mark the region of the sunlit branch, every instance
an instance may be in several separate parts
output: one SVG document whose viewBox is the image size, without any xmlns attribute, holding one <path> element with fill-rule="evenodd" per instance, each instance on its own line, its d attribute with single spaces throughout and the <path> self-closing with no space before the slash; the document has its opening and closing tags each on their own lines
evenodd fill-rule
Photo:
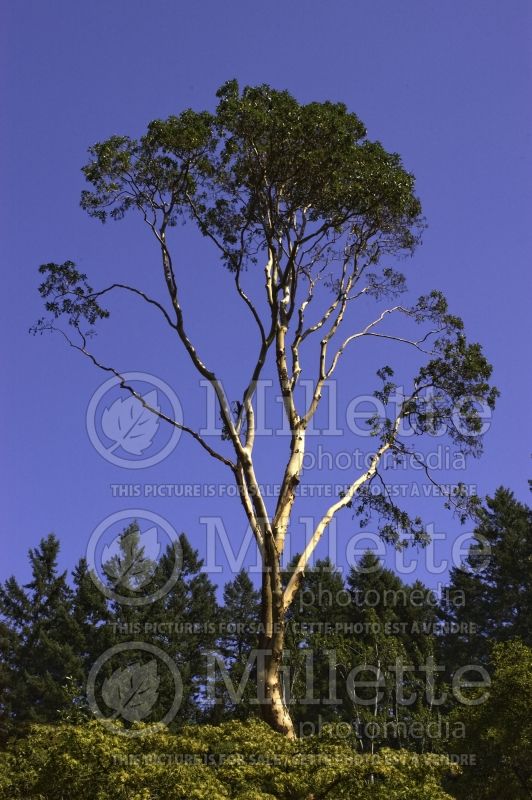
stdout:
<svg viewBox="0 0 532 800">
<path fill-rule="evenodd" d="M 402 410 L 397 417 L 392 431 L 390 435 L 377 450 L 371 460 L 369 468 L 352 483 L 342 497 L 330 506 L 318 523 L 299 559 L 284 592 L 283 600 L 285 609 L 289 607 L 298 588 L 305 569 L 314 551 L 331 521 L 340 510 L 348 506 L 359 488 L 374 476 L 377 470 L 380 461 L 384 453 L 389 450 L 397 434 L 402 416 Z"/>
</svg>

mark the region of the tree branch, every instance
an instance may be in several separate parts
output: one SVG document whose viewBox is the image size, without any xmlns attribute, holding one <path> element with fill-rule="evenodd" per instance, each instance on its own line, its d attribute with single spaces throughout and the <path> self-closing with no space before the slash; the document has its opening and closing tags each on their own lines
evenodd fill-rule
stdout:
<svg viewBox="0 0 532 800">
<path fill-rule="evenodd" d="M 78 330 L 83 343 L 81 346 L 76 344 L 70 338 L 64 331 L 51 325 L 50 330 L 60 333 L 71 347 L 81 353 L 86 357 L 97 367 L 101 370 L 110 373 L 116 377 L 120 386 L 128 391 L 131 395 L 137 399 L 142 406 L 161 419 L 189 435 L 198 442 L 203 449 L 214 458 L 227 466 L 234 472 L 236 466 L 234 463 L 215 450 L 205 441 L 201 435 L 189 427 L 180 423 L 152 406 L 143 399 L 143 397 L 128 384 L 122 374 L 114 368 L 103 364 L 90 352 L 87 349 L 86 337 Z"/>
<path fill-rule="evenodd" d="M 289 607 L 298 588 L 303 574 L 311 556 L 319 542 L 325 530 L 339 510 L 348 506 L 357 490 L 375 474 L 379 463 L 383 455 L 391 446 L 397 434 L 402 416 L 402 409 L 395 421 L 393 429 L 389 437 L 376 452 L 371 460 L 369 468 L 352 483 L 344 495 L 331 505 L 318 523 L 312 535 L 298 561 L 284 592 L 283 603 L 285 610 Z"/>
</svg>

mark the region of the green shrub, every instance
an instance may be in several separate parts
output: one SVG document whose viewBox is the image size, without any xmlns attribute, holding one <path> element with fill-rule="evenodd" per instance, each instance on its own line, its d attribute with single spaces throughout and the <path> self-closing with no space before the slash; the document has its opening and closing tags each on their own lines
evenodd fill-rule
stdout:
<svg viewBox="0 0 532 800">
<path fill-rule="evenodd" d="M 259 721 L 235 722 L 218 725 L 189 726 L 174 734 L 138 729 L 144 734 L 135 737 L 109 733 L 98 721 L 83 725 L 33 726 L 28 736 L 11 744 L 0 760 L 0 787 L 6 800 L 315 800 L 323 797 L 329 800 L 451 800 L 441 787 L 442 778 L 453 770 L 444 756 L 416 754 L 408 751 L 382 750 L 375 756 L 356 753 L 349 744 L 322 736 L 290 741 Z"/>
</svg>

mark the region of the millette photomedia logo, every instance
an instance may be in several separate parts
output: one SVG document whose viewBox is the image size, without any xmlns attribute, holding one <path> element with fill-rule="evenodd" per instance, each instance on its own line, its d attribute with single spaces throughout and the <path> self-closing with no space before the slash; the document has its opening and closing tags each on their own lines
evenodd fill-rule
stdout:
<svg viewBox="0 0 532 800">
<path fill-rule="evenodd" d="M 149 467 L 162 461 L 175 449 L 180 437 L 183 420 L 182 407 L 176 394 L 168 384 L 155 376 L 141 372 L 127 372 L 122 375 L 122 380 L 117 377 L 111 378 L 101 385 L 92 396 L 87 408 L 86 425 L 90 441 L 101 456 L 114 465 L 129 469 L 136 469 Z"/>
<path fill-rule="evenodd" d="M 181 705 L 183 694 L 183 684 L 179 670 L 174 660 L 160 648 L 144 642 L 125 642 L 114 646 L 101 655 L 90 670 L 87 683 L 87 700 L 91 712 L 111 733 L 134 737 L 138 737 L 165 727 L 173 720 Z M 133 723 L 145 723 L 141 728 L 130 727 Z M 160 691 L 164 684 L 165 692 Z"/>
<path fill-rule="evenodd" d="M 97 526 L 90 537 L 86 551 L 86 559 L 90 576 L 97 587 L 107 598 L 120 604 L 139 607 L 155 602 L 168 594 L 179 578 L 182 565 L 182 550 L 180 537 L 168 521 L 159 515 L 144 509 L 126 509 L 110 515 Z"/>
</svg>

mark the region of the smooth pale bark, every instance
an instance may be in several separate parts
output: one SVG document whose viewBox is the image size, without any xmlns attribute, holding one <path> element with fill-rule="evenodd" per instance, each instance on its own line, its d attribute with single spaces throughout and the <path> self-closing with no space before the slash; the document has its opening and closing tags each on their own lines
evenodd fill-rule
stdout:
<svg viewBox="0 0 532 800">
<path fill-rule="evenodd" d="M 261 633 L 259 640 L 259 651 L 262 656 L 258 663 L 258 694 L 262 718 L 276 731 L 290 738 L 295 738 L 295 731 L 292 719 L 284 697 L 282 678 L 282 665 L 285 631 L 285 614 L 283 606 L 282 591 L 279 570 L 263 571 L 262 578 Z"/>
</svg>

